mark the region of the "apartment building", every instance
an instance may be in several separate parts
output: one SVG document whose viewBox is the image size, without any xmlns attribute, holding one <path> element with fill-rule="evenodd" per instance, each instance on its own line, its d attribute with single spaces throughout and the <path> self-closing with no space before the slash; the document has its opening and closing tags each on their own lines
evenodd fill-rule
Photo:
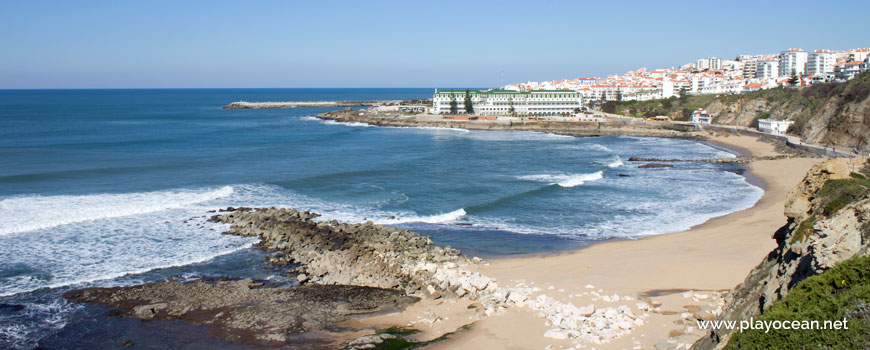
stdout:
<svg viewBox="0 0 870 350">
<path fill-rule="evenodd" d="M 796 48 L 792 48 L 781 53 L 779 59 L 779 77 L 791 77 L 793 74 L 799 76 L 806 73 L 806 66 L 808 58 L 808 53 L 802 49 Z"/>
</svg>

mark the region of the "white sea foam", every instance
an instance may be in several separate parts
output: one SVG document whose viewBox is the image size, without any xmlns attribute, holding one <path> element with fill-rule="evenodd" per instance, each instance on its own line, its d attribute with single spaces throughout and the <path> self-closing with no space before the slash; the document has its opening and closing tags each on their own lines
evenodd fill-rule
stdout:
<svg viewBox="0 0 870 350">
<path fill-rule="evenodd" d="M 615 160 L 607 164 L 608 167 L 611 168 L 617 168 L 624 165 L 624 164 L 619 156 L 616 156 Z"/>
<path fill-rule="evenodd" d="M 326 119 L 322 119 L 312 116 L 303 116 L 299 118 L 307 121 L 313 121 L 318 122 L 322 124 L 329 125 L 338 125 L 352 127 L 373 127 L 373 125 L 361 122 L 343 122 L 332 120 Z"/>
<path fill-rule="evenodd" d="M 387 225 L 391 224 L 414 223 L 424 223 L 435 224 L 452 223 L 467 215 L 466 211 L 462 208 L 450 212 L 426 216 L 408 215 L 403 215 L 395 216 L 395 218 L 377 219 L 374 220 L 375 223 Z"/>
<path fill-rule="evenodd" d="M 0 221 L 0 235 L 37 230 L 85 221 L 136 215 L 183 207 L 228 196 L 233 193 L 233 187 L 225 186 L 214 189 L 190 190 L 174 190 L 116 194 L 68 195 L 45 196 L 35 195 L 11 197 L 0 200 Z"/>
<path fill-rule="evenodd" d="M 182 209 L 173 209 L 153 213 L 131 216 L 108 218 L 81 222 L 34 231 L 23 235 L 12 235 L 0 236 L 0 261 L 4 261 L 5 266 L 0 268 L 6 276 L 0 284 L 0 296 L 6 296 L 39 289 L 78 285 L 117 278 L 125 275 L 142 273 L 155 269 L 187 265 L 204 261 L 250 247 L 256 239 L 222 234 L 228 225 L 206 222 L 206 215 L 190 216 L 205 213 L 198 210 Z"/>
<path fill-rule="evenodd" d="M 597 181 L 603 178 L 603 171 L 598 171 L 593 173 L 569 174 L 544 174 L 520 176 L 518 179 L 525 180 L 542 182 L 546 182 L 563 187 L 568 188 L 582 185 L 587 182 Z"/>
<path fill-rule="evenodd" d="M 28 302 L 23 304 L 24 308 L 21 312 L 0 315 L 0 344 L 9 344 L 14 349 L 29 349 L 37 347 L 37 343 L 40 339 L 42 334 L 51 333 L 66 326 L 69 315 L 81 308 L 81 304 L 70 304 L 59 298 L 46 302 Z"/>
</svg>

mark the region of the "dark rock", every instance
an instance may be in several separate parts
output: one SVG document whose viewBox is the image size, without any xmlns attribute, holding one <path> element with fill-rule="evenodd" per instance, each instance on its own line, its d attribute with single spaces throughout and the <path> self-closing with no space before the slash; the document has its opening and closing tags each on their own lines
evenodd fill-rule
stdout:
<svg viewBox="0 0 870 350">
<path fill-rule="evenodd" d="M 26 306 L 18 304 L 14 304 L 0 303 L 0 312 L 19 312 L 24 310 Z"/>
<path fill-rule="evenodd" d="M 416 302 L 418 298 L 407 296 L 401 291 L 388 289 L 340 285 L 315 285 L 290 288 L 248 288 L 253 284 L 250 278 L 232 281 L 222 281 L 210 284 L 202 281 L 186 282 L 162 282 L 126 287 L 102 288 L 91 288 L 71 291 L 64 294 L 64 299 L 74 302 L 93 302 L 116 308 L 114 315 L 151 320 L 182 320 L 195 325 L 207 324 L 216 328 L 214 334 L 226 340 L 245 343 L 260 342 L 284 342 L 292 335 L 313 330 L 325 329 L 336 323 L 361 314 L 397 312 Z"/>
<path fill-rule="evenodd" d="M 673 168 L 673 165 L 668 164 L 656 163 L 649 163 L 645 164 L 638 166 L 638 168 Z"/>
<path fill-rule="evenodd" d="M 616 176 L 623 177 L 630 177 L 631 175 L 623 173 L 620 173 Z"/>
</svg>

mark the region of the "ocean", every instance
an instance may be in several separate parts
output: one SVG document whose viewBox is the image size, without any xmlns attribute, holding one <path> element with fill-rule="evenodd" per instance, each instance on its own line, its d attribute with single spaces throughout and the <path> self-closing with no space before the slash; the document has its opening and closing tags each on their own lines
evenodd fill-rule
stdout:
<svg viewBox="0 0 870 350">
<path fill-rule="evenodd" d="M 543 133 L 423 128 L 394 128 L 320 121 L 312 116 L 330 108 L 224 110 L 220 107 L 234 101 L 297 101 L 431 98 L 432 89 L 155 89 L 139 90 L 0 90 L 0 275 L 0 348 L 89 348 L 111 346 L 118 338 L 149 339 L 153 348 L 175 344 L 207 348 L 234 348 L 202 335 L 203 329 L 189 325 L 110 318 L 100 306 L 66 304 L 59 296 L 72 288 L 126 285 L 167 279 L 225 275 L 280 280 L 282 274 L 259 267 L 267 254 L 252 248 L 253 239 L 220 234 L 226 227 L 206 221 L 209 211 L 229 206 L 279 206 L 311 210 L 324 214 L 321 219 L 394 225 L 429 235 L 436 243 L 460 248 L 464 253 L 492 257 L 576 249 L 600 240 L 628 239 L 683 230 L 717 216 L 752 206 L 763 191 L 745 181 L 742 168 L 731 164 L 675 163 L 673 168 L 641 169 L 626 160 L 630 157 L 699 159 L 736 156 L 727 150 L 696 140 L 629 137 L 577 138 Z"/>
</svg>

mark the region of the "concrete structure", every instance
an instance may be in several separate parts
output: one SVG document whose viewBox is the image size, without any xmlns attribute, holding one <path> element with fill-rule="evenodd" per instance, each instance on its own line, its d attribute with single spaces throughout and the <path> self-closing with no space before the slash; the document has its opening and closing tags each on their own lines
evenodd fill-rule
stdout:
<svg viewBox="0 0 870 350">
<path fill-rule="evenodd" d="M 764 119 L 760 119 L 758 122 L 758 127 L 759 131 L 776 135 L 785 135 L 787 130 L 793 123 L 793 121 L 779 121 Z"/>
<path fill-rule="evenodd" d="M 808 55 L 806 70 L 806 74 L 814 74 L 833 73 L 836 65 L 836 54 L 828 50 L 816 50 Z"/>
<path fill-rule="evenodd" d="M 806 73 L 806 65 L 808 58 L 808 53 L 799 48 L 794 48 L 781 52 L 779 59 L 779 77 L 790 77 L 794 74 L 800 76 Z"/>
<path fill-rule="evenodd" d="M 698 125 L 712 125 L 713 115 L 709 114 L 705 109 L 699 108 L 693 112 L 692 117 L 692 123 Z"/>
<path fill-rule="evenodd" d="M 448 114 L 465 113 L 465 95 L 467 91 L 471 100 L 475 115 L 490 116 L 566 116 L 576 113 L 583 105 L 583 97 L 581 93 L 573 90 L 544 90 L 522 91 L 503 90 L 436 90 L 433 96 L 433 102 L 432 113 L 437 114 Z M 455 100 L 455 111 L 451 111 L 451 102 Z"/>
</svg>

